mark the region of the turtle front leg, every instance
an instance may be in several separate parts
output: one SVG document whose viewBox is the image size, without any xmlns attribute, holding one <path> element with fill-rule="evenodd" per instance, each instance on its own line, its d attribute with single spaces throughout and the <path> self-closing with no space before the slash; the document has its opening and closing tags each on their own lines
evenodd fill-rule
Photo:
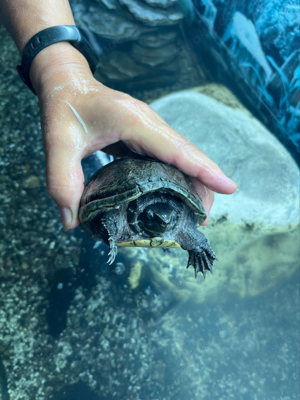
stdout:
<svg viewBox="0 0 300 400">
<path fill-rule="evenodd" d="M 206 276 L 206 271 L 211 271 L 209 272 L 213 273 L 213 264 L 214 260 L 218 260 L 215 254 L 211 248 L 208 243 L 209 249 L 210 250 L 204 249 L 202 247 L 201 251 L 188 251 L 189 255 L 187 266 L 188 269 L 191 264 L 194 268 L 195 272 L 195 278 L 197 278 L 198 271 L 202 272 L 204 279 Z"/>
<path fill-rule="evenodd" d="M 191 229 L 185 232 L 179 243 L 183 249 L 188 251 L 189 255 L 187 266 L 188 269 L 191 264 L 194 268 L 195 272 L 195 279 L 199 271 L 203 273 L 204 279 L 206 275 L 206 271 L 213 273 L 213 263 L 217 258 L 214 252 L 210 246 L 204 234 L 200 232 L 196 229 Z"/>
<path fill-rule="evenodd" d="M 115 210 L 110 210 L 112 211 L 107 211 L 103 217 L 102 218 L 102 223 L 106 230 L 108 234 L 107 245 L 108 245 L 110 250 L 108 254 L 109 258 L 107 262 L 110 266 L 113 263 L 116 257 L 117 253 L 117 247 L 118 225 L 118 212 Z"/>
</svg>

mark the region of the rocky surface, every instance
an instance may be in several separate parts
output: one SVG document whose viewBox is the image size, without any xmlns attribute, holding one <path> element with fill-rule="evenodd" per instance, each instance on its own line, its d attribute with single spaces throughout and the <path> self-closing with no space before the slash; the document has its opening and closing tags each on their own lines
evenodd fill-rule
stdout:
<svg viewBox="0 0 300 400">
<path fill-rule="evenodd" d="M 148 4 L 152 6 L 155 6 L 165 8 L 171 7 L 177 4 L 178 2 L 178 0 L 142 0 L 144 1 Z"/>
<path fill-rule="evenodd" d="M 167 30 L 169 31 L 161 32 L 158 31 L 154 33 L 143 34 L 139 37 L 138 44 L 143 47 L 146 48 L 150 49 L 154 48 L 158 48 L 162 46 L 165 46 L 176 41 L 177 37 L 177 33 L 176 30 Z"/>
<path fill-rule="evenodd" d="M 141 34 L 148 31 L 152 31 L 152 29 L 142 25 L 139 21 L 135 21 L 126 17 L 120 12 L 112 12 L 91 1 L 83 2 L 77 0 L 72 2 L 71 3 L 75 20 L 79 27 L 93 31 L 100 36 L 100 37 L 120 44 L 138 39 Z"/>
<path fill-rule="evenodd" d="M 136 19 L 141 21 L 147 25 L 152 26 L 167 26 L 174 25 L 181 21 L 184 16 L 179 10 L 170 8 L 166 11 L 162 9 L 155 7 L 148 6 L 147 3 L 140 0 L 119 0 L 120 4 L 127 7 L 129 11 Z M 153 3 L 150 5 L 156 6 L 157 4 Z"/>
<path fill-rule="evenodd" d="M 46 360 L 53 345 L 53 339 L 48 333 L 47 311 L 50 291 L 59 271 L 73 276 L 79 261 L 80 249 L 80 240 L 76 239 L 73 232 L 64 233 L 58 217 L 57 208 L 47 195 L 45 180 L 45 162 L 43 150 L 42 135 L 39 123 L 39 110 L 37 98 L 20 81 L 14 66 L 19 64 L 19 54 L 8 34 L 1 27 L 0 32 L 1 63 L 0 80 L 0 110 L 1 132 L 0 165 L 0 193 L 1 202 L 0 225 L 0 389 L 0 400 L 15 399 L 38 399 L 45 395 L 43 383 L 47 377 L 47 368 L 45 363 L 39 364 L 41 359 Z"/>
<path fill-rule="evenodd" d="M 168 362 L 158 355 L 155 343 L 148 349 L 149 336 L 153 330 L 154 321 L 170 307 L 170 298 L 156 293 L 149 283 L 140 294 L 133 292 L 130 285 L 139 287 L 139 279 L 145 276 L 145 269 L 140 269 L 143 276 L 137 279 L 131 271 L 137 264 L 129 264 L 123 258 L 111 269 L 106 266 L 106 248 L 100 247 L 94 257 L 87 249 L 91 242 L 83 246 L 80 230 L 64 233 L 56 206 L 47 194 L 45 179 L 45 162 L 37 99 L 19 79 L 13 66 L 19 64 L 19 54 L 7 32 L 0 28 L 0 116 L 1 126 L 0 171 L 1 210 L 0 217 L 0 400 L 54 400 L 84 398 L 92 400 L 119 398 L 137 399 L 143 386 L 149 391 L 153 390 L 152 399 L 180 391 L 185 379 L 185 374 L 179 380 L 174 376 L 170 381 L 167 376 Z M 110 328 L 103 334 L 101 326 L 87 330 L 84 322 L 84 333 L 80 322 L 81 314 L 75 311 L 82 307 L 83 312 L 87 310 L 91 292 L 94 300 L 104 299 L 102 306 L 91 303 L 100 319 L 111 320 Z M 92 347 L 98 355 L 99 364 L 93 366 L 92 358 L 87 362 Z M 157 97 L 161 93 L 157 90 L 149 90 L 144 100 Z M 91 348 L 84 346 L 96 331 L 98 336 Z M 122 326 L 119 319 L 114 319 L 117 309 L 121 316 Z M 69 320 L 71 329 L 63 335 Z M 141 98 L 146 95 L 140 86 L 139 93 Z M 113 336 L 117 338 L 119 327 L 122 331 L 116 342 Z M 98 306 L 102 308 L 104 314 L 99 313 Z M 79 340 L 75 346 L 72 337 Z M 100 379 L 99 368 L 104 370 Z M 100 349 L 103 343 L 104 347 L 103 356 Z M 69 309 L 70 319 L 66 316 Z M 164 388 L 165 379 L 168 385 Z"/>
<path fill-rule="evenodd" d="M 158 49 L 152 48 L 153 49 L 144 48 L 138 44 L 134 44 L 132 48 L 132 53 L 133 57 L 136 61 L 151 67 L 155 67 L 162 64 L 166 64 L 171 62 L 177 55 L 177 48 L 172 45 L 167 45 Z"/>
</svg>

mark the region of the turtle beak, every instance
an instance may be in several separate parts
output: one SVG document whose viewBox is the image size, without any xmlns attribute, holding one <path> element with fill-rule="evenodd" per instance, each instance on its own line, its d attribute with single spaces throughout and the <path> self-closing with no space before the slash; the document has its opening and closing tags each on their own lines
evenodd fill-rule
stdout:
<svg viewBox="0 0 300 400">
<path fill-rule="evenodd" d="M 165 228 L 166 227 L 168 227 L 172 221 L 173 217 L 173 212 L 171 211 L 168 213 L 165 212 L 161 213 L 156 213 L 156 214 L 160 221 L 160 225 Z"/>
</svg>

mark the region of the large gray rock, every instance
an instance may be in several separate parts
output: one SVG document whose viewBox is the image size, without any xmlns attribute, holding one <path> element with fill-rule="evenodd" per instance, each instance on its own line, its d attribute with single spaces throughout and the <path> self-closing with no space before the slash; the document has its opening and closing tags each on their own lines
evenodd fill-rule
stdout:
<svg viewBox="0 0 300 400">
<path fill-rule="evenodd" d="M 152 103 L 152 107 L 175 129 L 187 137 L 200 148 L 223 169 L 225 173 L 239 185 L 239 189 L 233 196 L 216 195 L 215 203 L 210 217 L 215 220 L 228 213 L 228 223 L 242 225 L 246 222 L 262 229 L 285 229 L 299 224 L 299 169 L 290 155 L 274 136 L 256 119 L 248 113 L 239 108 L 231 108 L 208 96 L 194 91 L 189 90 L 172 94 Z M 227 91 L 221 87 L 219 91 Z"/>
<path fill-rule="evenodd" d="M 197 302 L 202 302 L 222 291 L 234 293 L 241 297 L 257 295 L 277 284 L 278 280 L 291 275 L 299 265 L 299 170 L 291 156 L 272 134 L 257 120 L 239 104 L 238 100 L 224 87 L 215 85 L 208 86 L 198 89 L 211 95 L 200 94 L 197 89 L 170 94 L 150 104 L 172 127 L 190 139 L 221 167 L 225 173 L 239 185 L 239 189 L 231 196 L 216 194 L 214 206 L 211 211 L 209 226 L 201 228 L 210 241 L 220 261 L 216 265 L 214 277 L 209 276 L 204 282 L 194 279 L 192 272 L 183 270 L 187 260 L 185 252 L 173 249 L 170 254 L 163 255 L 153 251 L 148 253 L 149 260 L 148 264 L 153 275 L 153 281 L 159 290 L 168 290 L 180 298 L 191 298 Z M 131 250 L 132 258 L 144 256 L 135 249 Z M 224 99 L 225 104 L 212 97 Z"/>
</svg>

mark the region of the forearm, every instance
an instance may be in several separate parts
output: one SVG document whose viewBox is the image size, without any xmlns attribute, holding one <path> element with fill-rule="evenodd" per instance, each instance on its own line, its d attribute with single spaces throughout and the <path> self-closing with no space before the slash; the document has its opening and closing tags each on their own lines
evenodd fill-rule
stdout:
<svg viewBox="0 0 300 400">
<path fill-rule="evenodd" d="M 70 7 L 68 0 L 0 0 L 0 23 L 4 25 L 11 35 L 16 44 L 21 55 L 24 47 L 31 37 L 40 31 L 49 27 L 57 25 L 75 25 L 74 19 Z"/>
<path fill-rule="evenodd" d="M 21 55 L 26 44 L 30 38 L 40 31 L 49 27 L 59 25 L 75 25 L 74 19 L 72 13 L 68 0 L 0 0 L 0 21 L 10 33 Z M 50 46 L 41 51 L 34 59 L 30 69 L 30 79 L 38 96 L 51 79 L 51 84 L 57 84 L 67 79 L 66 77 L 72 70 L 89 72 L 89 67 L 84 57 L 68 42 L 61 42 Z"/>
</svg>

